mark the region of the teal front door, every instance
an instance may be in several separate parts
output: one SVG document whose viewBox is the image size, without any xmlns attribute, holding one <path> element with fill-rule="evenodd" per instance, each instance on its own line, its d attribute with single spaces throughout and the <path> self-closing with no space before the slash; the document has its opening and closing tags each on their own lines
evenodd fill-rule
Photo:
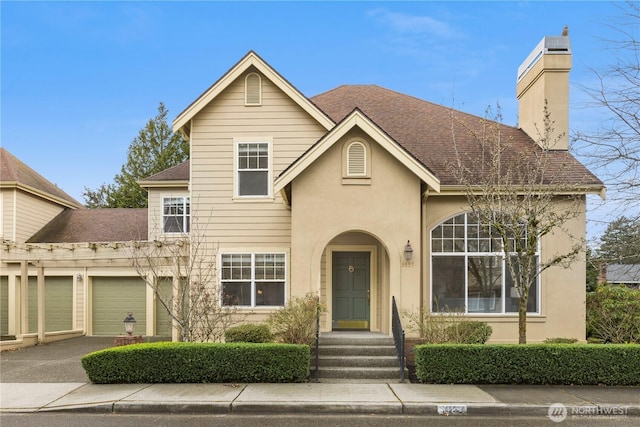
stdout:
<svg viewBox="0 0 640 427">
<path fill-rule="evenodd" d="M 332 260 L 333 278 L 333 288 L 332 309 L 333 315 L 332 324 L 334 330 L 345 329 L 360 329 L 369 330 L 370 326 L 370 252 L 333 252 Z"/>
</svg>

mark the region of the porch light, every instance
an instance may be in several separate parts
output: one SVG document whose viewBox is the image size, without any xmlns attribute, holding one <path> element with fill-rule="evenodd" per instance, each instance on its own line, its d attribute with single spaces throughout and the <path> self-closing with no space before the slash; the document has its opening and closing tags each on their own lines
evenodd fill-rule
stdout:
<svg viewBox="0 0 640 427">
<path fill-rule="evenodd" d="M 413 253 L 413 249 L 411 245 L 409 240 L 408 239 L 406 246 L 405 244 L 404 252 L 404 256 L 406 261 L 410 261 L 412 259 Z"/>
<path fill-rule="evenodd" d="M 131 312 L 129 312 L 127 316 L 123 321 L 126 333 L 130 336 L 133 334 L 134 328 L 136 321 Z"/>
</svg>

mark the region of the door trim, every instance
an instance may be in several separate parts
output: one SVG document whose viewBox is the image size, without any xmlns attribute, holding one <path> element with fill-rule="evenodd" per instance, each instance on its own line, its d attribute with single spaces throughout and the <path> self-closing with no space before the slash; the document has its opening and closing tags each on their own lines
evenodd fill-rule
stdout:
<svg viewBox="0 0 640 427">
<path fill-rule="evenodd" d="M 370 268 L 370 289 L 371 293 L 370 316 L 370 331 L 380 332 L 380 323 L 378 318 L 379 310 L 379 304 L 378 299 L 380 291 L 378 277 L 378 249 L 376 245 L 327 245 L 325 253 L 325 261 L 326 269 L 325 274 L 326 286 L 327 320 L 328 330 L 332 330 L 333 310 L 333 252 L 368 252 L 370 256 L 369 262 Z"/>
</svg>

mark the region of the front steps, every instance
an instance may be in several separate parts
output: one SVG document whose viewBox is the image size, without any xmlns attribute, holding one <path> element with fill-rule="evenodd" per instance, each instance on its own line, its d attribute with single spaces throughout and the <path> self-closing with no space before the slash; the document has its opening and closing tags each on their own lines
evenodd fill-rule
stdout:
<svg viewBox="0 0 640 427">
<path fill-rule="evenodd" d="M 318 381 L 328 383 L 396 383 L 400 381 L 400 374 L 396 349 L 392 337 L 380 333 L 343 331 L 339 332 L 321 333 L 319 341 L 319 362 Z M 315 345 L 312 349 L 311 372 L 311 380 L 315 382 Z M 405 378 L 409 377 L 405 373 Z"/>
</svg>

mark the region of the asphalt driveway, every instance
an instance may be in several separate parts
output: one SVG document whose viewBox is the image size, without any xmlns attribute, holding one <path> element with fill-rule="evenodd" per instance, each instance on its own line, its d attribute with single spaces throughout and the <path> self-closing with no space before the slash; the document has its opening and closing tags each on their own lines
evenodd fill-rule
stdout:
<svg viewBox="0 0 640 427">
<path fill-rule="evenodd" d="M 114 337 L 81 337 L 9 351 L 0 352 L 0 383 L 90 383 L 80 362 L 81 357 L 91 352 L 113 346 Z"/>
</svg>

